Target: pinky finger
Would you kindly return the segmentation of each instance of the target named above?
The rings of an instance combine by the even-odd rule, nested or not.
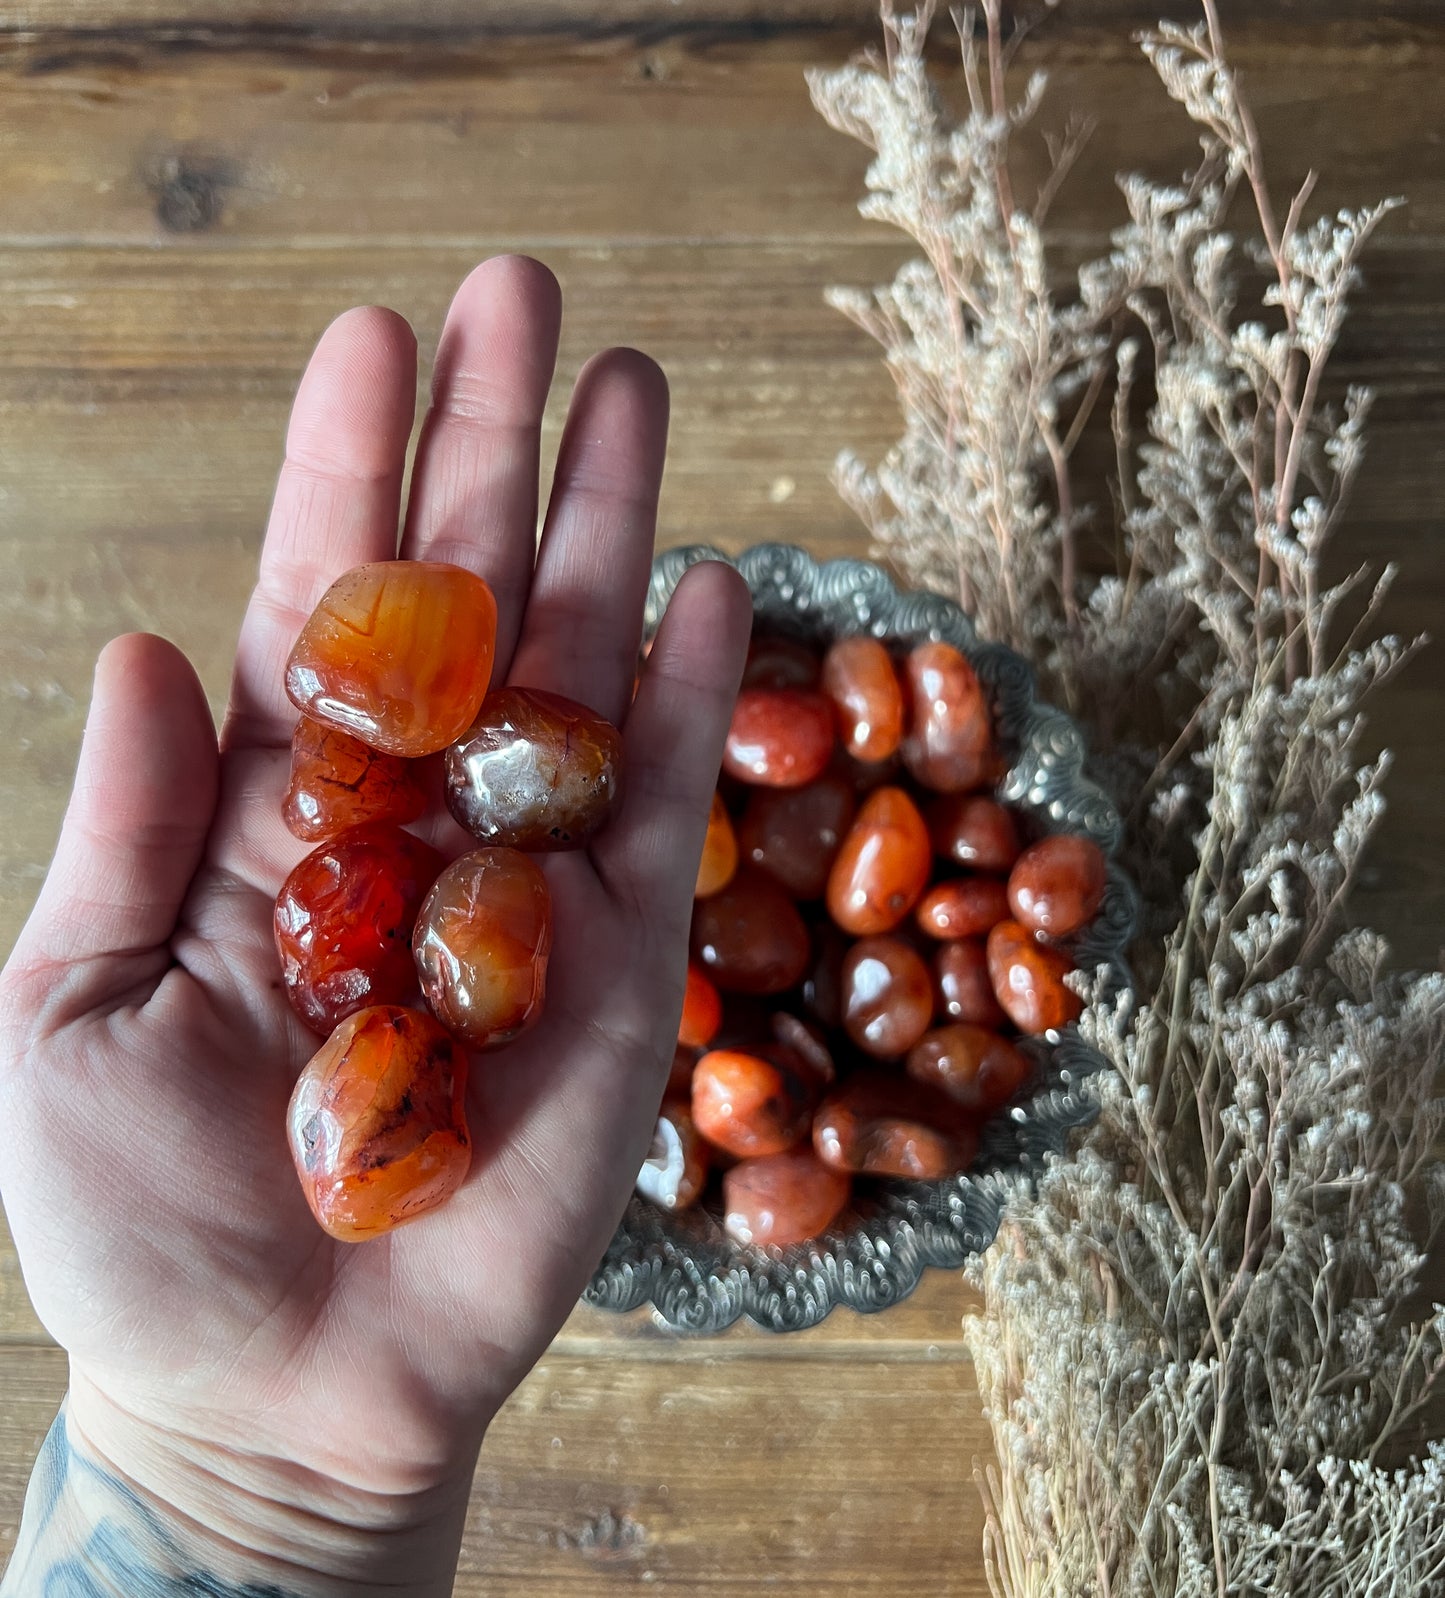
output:
[[[730,567],[712,560],[690,568],[681,579],[658,630],[624,731],[626,767],[621,811],[592,848],[597,871],[612,894],[666,937],[685,936],[698,864],[723,747],[746,656],[751,624],[751,598],[742,576]]]

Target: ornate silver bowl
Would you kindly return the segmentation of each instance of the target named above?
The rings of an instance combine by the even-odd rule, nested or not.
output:
[[[728,1237],[715,1217],[700,1209],[670,1215],[635,1196],[584,1296],[592,1305],[625,1312],[649,1303],[660,1327],[688,1333],[718,1332],[744,1315],[763,1328],[781,1332],[812,1327],[840,1303],[870,1313],[899,1302],[916,1286],[926,1266],[957,1268],[994,1239],[1011,1176],[1035,1173],[1093,1113],[1080,1082],[1102,1063],[1071,1028],[1060,1035],[1026,1043],[1037,1065],[1032,1084],[1012,1107],[986,1124],[978,1161],[965,1175],[931,1183],[879,1182],[855,1200],[826,1234],[788,1249],[743,1247]],[[942,638],[965,653],[991,696],[998,733],[1011,766],[997,794],[1033,819],[1040,832],[1069,831],[1092,837],[1111,859],[1109,882],[1099,916],[1071,945],[1076,962],[1086,969],[1106,968],[1117,985],[1129,982],[1124,956],[1138,911],[1134,889],[1113,863],[1121,828],[1119,814],[1104,793],[1083,776],[1085,738],[1069,716],[1037,700],[1030,665],[1009,648],[980,642],[959,605],[928,591],[900,592],[880,566],[856,559],[819,563],[797,546],[763,543],[734,558],[707,546],[665,550],[654,562],[646,616],[649,637],[685,570],[701,560],[727,561],[741,571],[753,594],[755,619],[767,630],[818,643],[862,633],[906,644]]]

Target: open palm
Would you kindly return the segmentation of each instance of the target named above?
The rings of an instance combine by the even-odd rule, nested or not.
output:
[[[52,872],[0,986],[0,1179],[29,1290],[44,1324],[72,1356],[72,1406],[86,1405],[88,1427],[153,1426],[380,1494],[418,1494],[469,1469],[486,1422],[564,1319],[614,1227],[645,1149],[675,1037],[692,878],[748,628],[748,597],[731,571],[705,565],[680,587],[631,703],[666,426],[666,384],[646,357],[616,349],[590,362],[573,393],[540,548],[535,545],[540,419],[555,359],[560,303],[556,282],[537,262],[504,257],[481,266],[460,289],[446,323],[405,515],[400,500],[415,388],[415,341],[402,319],[379,309],[348,312],[324,335],[299,389],[256,591],[241,630],[229,712],[218,744],[200,687],[182,655],[155,637],[122,638],[103,654],[74,794]],[[290,1165],[283,1118],[292,1083],[320,1041],[297,1023],[282,993],[270,926],[275,892],[304,851],[279,820],[295,715],[282,694],[283,661],[306,614],[342,570],[399,553],[456,563],[485,575],[499,602],[496,677],[571,695],[624,726],[628,764],[621,812],[588,852],[547,858],[556,927],[545,1019],[521,1042],[475,1063],[468,1105],[476,1149],[470,1178],[452,1204],[370,1244],[338,1245],[315,1226]],[[455,855],[465,836],[440,814],[427,834]]]

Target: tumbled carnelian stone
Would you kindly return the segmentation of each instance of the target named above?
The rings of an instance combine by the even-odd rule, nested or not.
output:
[[[846,1205],[852,1188],[848,1177],[826,1167],[809,1148],[744,1160],[727,1171],[723,1177],[725,1228],[730,1236],[743,1245],[784,1247],[810,1239],[824,1232]]]
[[[834,715],[830,702],[819,693],[796,688],[758,688],[742,689],[735,704],[724,746],[722,765],[727,774],[751,784],[782,788],[799,787],[812,782],[825,771],[835,747]]]
[[[885,786],[870,793],[860,809],[832,866],[826,892],[828,910],[838,927],[860,936],[893,930],[912,909],[927,885],[932,859],[926,826],[913,800],[899,787]]]
[[[903,666],[908,699],[908,725],[901,749],[905,765],[921,785],[948,794],[985,785],[995,769],[992,721],[982,687],[971,665],[958,649],[944,642],[925,642],[911,651]]]
[[[722,891],[694,903],[692,926],[692,956],[723,991],[760,995],[781,992],[799,983],[808,967],[812,947],[807,928],[794,904],[771,878],[751,869],[740,870]]]
[[[1041,840],[1025,850],[1014,865],[1008,883],[1008,899],[1015,919],[1032,931],[1063,938],[1079,930],[1095,916],[1102,901],[1106,885],[1107,863],[1102,851],[1091,840],[1077,835],[1059,834]]]
[[[819,1026],[785,1011],[779,1010],[770,1015],[770,1030],[775,1041],[789,1048],[807,1069],[819,1090],[825,1089],[835,1081],[837,1073],[836,1065],[825,1035]]]
[[[508,687],[487,694],[473,723],[445,754],[445,801],[455,819],[483,843],[535,852],[580,848],[608,821],[621,796],[622,738],[613,725],[574,700],[542,690]]]
[[[751,1050],[714,1050],[702,1055],[694,1068],[691,1087],[691,1110],[697,1128],[710,1143],[733,1155],[748,1157],[781,1152],[795,1146],[806,1137],[821,1085],[809,1067],[794,1051],[782,1044],[761,1044]]]
[[[291,777],[283,803],[283,818],[290,831],[303,841],[318,843],[333,837],[349,827],[382,820],[402,824],[419,818],[427,808],[428,798],[421,765],[379,752],[351,735],[302,716],[293,732]]]
[[[706,1048],[716,1035],[722,1020],[723,1009],[721,996],[716,986],[701,968],[689,961],[677,1041],[686,1047],[698,1049]]]
[[[834,706],[839,735],[849,756],[872,765],[891,758],[899,748],[904,729],[905,707],[903,691],[890,654],[878,640],[865,636],[837,640],[829,649],[823,663],[821,687]]]
[[[304,1069],[294,1088],[287,1114],[288,1140],[305,1196],[319,1224],[334,1238],[351,1243],[377,1236],[444,1203],[458,1189],[469,1168],[472,1147],[463,1107],[468,1068],[465,1055],[433,1018],[415,1010],[386,1005],[365,1008],[344,1020]]]
[[[437,752],[461,736],[472,722],[487,691],[495,648],[496,605],[487,582],[467,569],[443,563],[394,560],[357,566],[331,585],[304,626],[286,665],[285,688],[295,707],[312,718],[351,734],[384,753],[413,758]]]
[[[1082,999],[1065,985],[1062,978],[1075,968],[1063,951],[1038,944],[1028,930],[1016,921],[1005,921],[994,927],[988,937],[987,954],[990,976],[998,1001],[1014,1025],[1027,1034],[1039,1034],[1061,1028],[1078,1018],[1082,1011]]]
[[[813,1119],[813,1146],[820,1160],[833,1169],[850,1173],[918,1180],[936,1180],[966,1170],[977,1152],[977,1136],[948,1099],[934,1089],[915,1081],[889,1076],[875,1070],[856,1073],[825,1099]]]
[[[895,936],[876,936],[861,939],[850,948],[842,967],[842,1019],[845,1030],[857,1047],[878,1058],[901,1057],[918,1041],[932,1021],[934,1004],[932,979],[926,963],[912,947]]]
[[[370,1005],[405,1005],[417,992],[410,942],[419,910],[443,865],[443,858],[427,844],[390,822],[374,822],[344,831],[307,855],[287,877],[275,905],[274,930],[286,993],[297,1014],[314,1030],[327,1035],[347,1016]]]
[[[926,815],[935,854],[976,871],[1008,874],[1023,848],[1013,813],[997,801],[982,794],[965,793],[940,796],[929,805]]]
[[[546,878],[531,860],[513,849],[483,848],[458,858],[441,874],[418,915],[414,937],[415,964],[427,1002],[438,1019],[456,1038],[476,1049],[488,1049],[511,1041],[541,1018],[552,935],[552,909]]]
[[[813,689],[818,685],[820,672],[820,661],[815,651],[799,641],[775,635],[755,635],[751,640],[740,686],[745,689],[753,687]]]
[[[699,900],[721,891],[731,880],[739,863],[739,848],[732,822],[721,795],[714,793],[710,809],[707,829],[699,864],[694,893]]]
[[[999,879],[984,877],[962,877],[938,883],[929,889],[917,905],[915,918],[920,929],[933,938],[943,939],[984,935],[995,925],[1009,917],[1009,906],[1005,882]]]
[[[982,938],[961,938],[945,942],[937,949],[933,961],[937,1013],[947,1019],[989,1028],[997,1028],[1006,1024],[1007,1019],[997,999],[989,976],[985,944]]]
[[[831,867],[854,816],[857,802],[851,785],[842,774],[827,772],[804,787],[783,789],[758,788],[750,795],[736,834],[743,858],[774,878],[793,897],[799,900],[818,899],[825,891]]]
[[[659,1207],[671,1211],[679,1211],[695,1205],[705,1186],[711,1161],[708,1147],[694,1123],[689,1105],[685,1100],[665,1099],[660,1109],[650,1150],[635,1183],[636,1190]]]
[[[1003,1107],[1012,1100],[1032,1072],[1028,1059],[1017,1047],[993,1031],[976,1025],[956,1023],[929,1031],[909,1053],[906,1069],[910,1078],[943,1091],[961,1110],[983,1116]]]

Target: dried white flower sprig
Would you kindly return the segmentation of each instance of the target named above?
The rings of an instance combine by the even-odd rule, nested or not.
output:
[[[1321,564],[1360,465],[1369,394],[1351,390],[1336,413],[1321,405],[1324,374],[1358,279],[1357,257],[1390,205],[1306,221],[1312,184],[1275,210],[1254,123],[1227,61],[1213,0],[1193,30],[1163,25],[1142,44],[1167,90],[1202,131],[1203,160],[1178,186],[1121,179],[1128,221],[1065,298],[1051,292],[1040,214],[1068,160],[1027,208],[1009,174],[1009,144],[1041,97],[1037,79],[1010,104],[998,0],[985,0],[979,37],[960,19],[965,110],[950,116],[924,65],[929,12],[884,16],[886,54],[809,80],[823,116],[874,149],[863,213],[899,227],[921,251],[886,287],[830,297],[881,343],[904,409],[905,433],[876,469],[844,455],[838,481],[886,553],[913,581],[954,588],[987,633],[1021,648],[1090,727],[1130,823],[1130,846],[1160,937],[1134,1000],[1089,1003],[1081,1029],[1110,1067],[1092,1081],[1100,1117],[1075,1154],[1014,1195],[999,1240],[976,1268],[986,1308],[965,1323],[999,1456],[986,1475],[988,1575],[1000,1598],[1260,1594],[1402,1598],[1445,1589],[1445,1444],[1401,1464],[1399,1444],[1445,1366],[1445,1306],[1410,1321],[1425,1254],[1410,1204],[1445,1212],[1445,1184],[1430,1157],[1443,1120],[1436,1084],[1445,1045],[1445,980],[1391,975],[1382,939],[1343,927],[1341,910],[1381,811],[1385,760],[1362,762],[1362,705],[1409,651],[1371,625],[1387,578],[1327,583]],[[1083,525],[1069,471],[1074,444],[1107,395],[1116,445],[1114,571],[1086,575],[1076,552]],[[1236,241],[1224,220],[1241,187],[1252,199],[1253,237]],[[1262,300],[1243,302],[1240,263],[1256,258],[1269,274]]]

